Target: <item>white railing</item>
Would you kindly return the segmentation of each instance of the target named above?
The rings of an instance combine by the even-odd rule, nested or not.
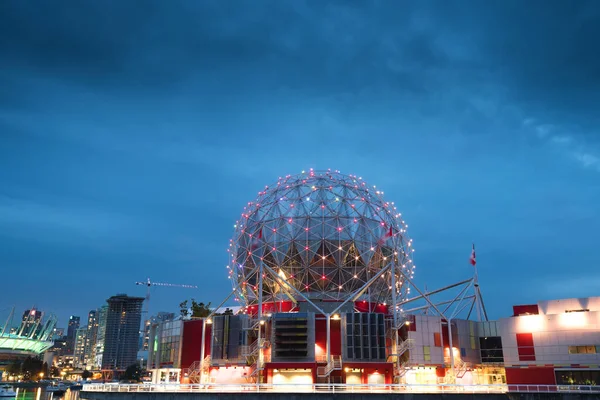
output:
[[[500,393],[508,392],[533,393],[563,392],[568,393],[600,393],[600,386],[568,385],[468,385],[444,384],[432,385],[410,384],[360,384],[356,385],[348,384],[297,384],[293,385],[279,384],[186,384],[141,384],[137,385],[125,384],[85,384],[81,390],[91,392],[215,392],[303,392],[334,393],[338,392],[381,393]]]

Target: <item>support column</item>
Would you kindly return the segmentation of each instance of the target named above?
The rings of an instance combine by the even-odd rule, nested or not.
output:
[[[331,314],[326,314],[326,360],[328,364],[331,360],[331,335],[330,328],[331,318]]]
[[[394,260],[392,261],[391,276],[390,280],[392,289],[392,308],[393,318],[392,327],[394,331],[394,345],[393,354],[398,352],[399,343],[398,328],[398,310],[396,290],[396,261]],[[400,356],[401,355],[397,354],[396,359],[396,367],[399,371],[400,365]]]
[[[327,367],[329,367],[329,363],[331,362],[331,329],[330,325],[331,321],[331,314],[329,313],[327,314],[326,315],[326,357]],[[329,374],[327,378],[328,378],[328,383],[330,383],[331,374]]]
[[[451,370],[451,376],[455,379],[456,379],[454,365],[453,343],[452,338],[452,328],[451,324],[452,324],[451,319],[447,319],[448,326],[449,346]]]
[[[205,350],[205,345],[206,329],[207,319],[209,318],[204,318],[202,321],[203,325],[202,326],[201,344],[200,363],[200,384],[203,384],[204,378],[203,380],[204,371],[203,373],[204,368]]]
[[[258,305],[257,316],[259,323],[258,322],[257,344],[258,352],[256,360],[257,376],[256,385],[257,389],[261,382],[261,368],[262,348],[261,344],[262,334],[262,319],[263,315],[262,311],[263,305],[263,277],[264,271],[262,259],[260,262],[258,286]]]

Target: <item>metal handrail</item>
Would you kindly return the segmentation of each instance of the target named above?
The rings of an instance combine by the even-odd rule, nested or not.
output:
[[[317,392],[321,393],[354,392],[417,393],[503,393],[507,392],[524,393],[546,393],[550,392],[573,393],[600,393],[600,386],[580,385],[514,385],[510,384],[494,385],[469,385],[447,384],[293,384],[185,384],[84,384],[82,390],[92,392],[227,392],[246,392],[250,391],[259,392]]]

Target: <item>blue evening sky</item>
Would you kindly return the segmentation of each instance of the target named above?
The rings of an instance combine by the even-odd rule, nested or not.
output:
[[[57,314],[63,327],[69,314],[84,315],[113,294],[145,295],[133,282],[148,277],[157,281],[199,285],[199,290],[159,288],[152,293],[151,311],[176,310],[180,301],[191,297],[216,304],[231,290],[226,276],[227,246],[242,207],[276,177],[310,168],[330,168],[357,175],[382,189],[404,215],[415,245],[416,281],[431,289],[469,277],[473,270],[468,263],[472,241],[476,243],[482,288],[491,317],[509,316],[513,304],[555,298],[600,295],[600,131],[600,4],[596,1],[322,1],[296,0],[84,1],[71,2],[6,0],[0,4],[0,316],[13,304],[20,311],[33,305]]]

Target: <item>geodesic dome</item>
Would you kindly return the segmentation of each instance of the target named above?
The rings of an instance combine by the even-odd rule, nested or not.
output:
[[[414,269],[411,259],[411,241],[406,234],[406,225],[393,203],[385,201],[382,192],[366,184],[360,177],[342,174],[337,171],[311,171],[296,175],[279,178],[276,183],[259,192],[256,200],[247,204],[235,226],[235,232],[229,246],[230,262],[227,268],[239,301],[244,305],[256,304],[259,293],[259,271],[262,270],[263,302],[293,299],[301,300],[298,291],[310,299],[320,299],[330,301],[342,301],[353,295],[371,302],[383,303],[391,301],[394,284],[398,302],[407,296],[408,286],[403,275],[411,277]],[[361,294],[361,288],[372,279],[370,287]]]

